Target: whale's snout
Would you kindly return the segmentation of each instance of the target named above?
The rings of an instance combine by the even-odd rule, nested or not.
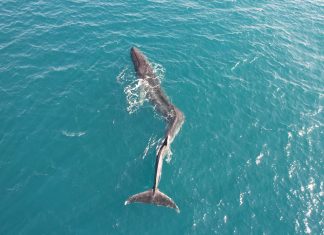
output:
[[[140,68],[141,67],[145,66],[147,63],[146,64],[146,59],[145,57],[138,48],[134,47],[131,47],[131,48],[130,52],[133,63],[135,67],[135,69],[137,72]]]
[[[131,47],[131,48],[130,52],[132,56],[138,55],[141,54],[141,53],[139,49],[135,47]]]

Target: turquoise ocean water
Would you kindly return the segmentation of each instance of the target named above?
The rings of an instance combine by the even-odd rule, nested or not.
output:
[[[160,0],[142,1],[83,1],[20,1],[1,0],[0,5],[0,234],[323,234],[324,158],[324,75],[324,1],[279,0],[261,1],[244,0],[224,1],[183,0],[177,1]],[[172,160],[164,165],[160,189],[174,199],[181,211],[179,215],[171,209],[137,204],[124,206],[124,201],[131,195],[152,187],[156,147],[165,130],[165,123],[142,97],[129,54],[130,46],[137,46],[147,55],[161,80],[164,89],[174,104],[182,110],[187,119],[172,145]]]

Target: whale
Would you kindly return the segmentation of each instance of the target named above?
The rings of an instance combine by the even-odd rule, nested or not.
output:
[[[184,114],[173,104],[170,101],[161,87],[160,80],[155,74],[153,69],[150,63],[144,54],[136,47],[132,47],[130,51],[131,57],[137,77],[143,81],[146,98],[151,102],[155,109],[163,118],[166,122],[166,131],[162,142],[157,151],[155,163],[155,168],[154,183],[152,188],[146,191],[131,196],[125,201],[125,205],[133,203],[140,203],[153,204],[159,206],[163,206],[175,209],[179,214],[180,209],[170,197],[160,191],[158,187],[161,177],[164,157],[170,152],[170,146],[176,136],[181,128],[185,120]]]

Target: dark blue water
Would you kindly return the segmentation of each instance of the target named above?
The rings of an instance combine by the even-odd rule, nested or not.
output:
[[[274,0],[270,1],[162,1],[0,1],[0,234],[253,234],[320,234],[324,232],[323,209],[324,185],[323,181],[324,131],[324,6],[323,1]],[[137,46],[147,55],[171,100],[187,116],[184,125],[172,144],[171,162],[164,164],[160,189],[174,200],[181,209],[180,215],[171,209],[139,204],[124,206],[124,201],[131,195],[148,189],[153,183],[155,155],[160,139],[164,136],[165,123],[143,97],[129,54],[130,46]]]

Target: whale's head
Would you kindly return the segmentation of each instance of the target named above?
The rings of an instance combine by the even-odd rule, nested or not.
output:
[[[149,72],[150,68],[149,61],[148,63],[147,59],[139,49],[135,47],[132,47],[130,53],[131,53],[131,57],[135,68],[135,71],[139,74],[137,75],[143,76],[147,73]]]

